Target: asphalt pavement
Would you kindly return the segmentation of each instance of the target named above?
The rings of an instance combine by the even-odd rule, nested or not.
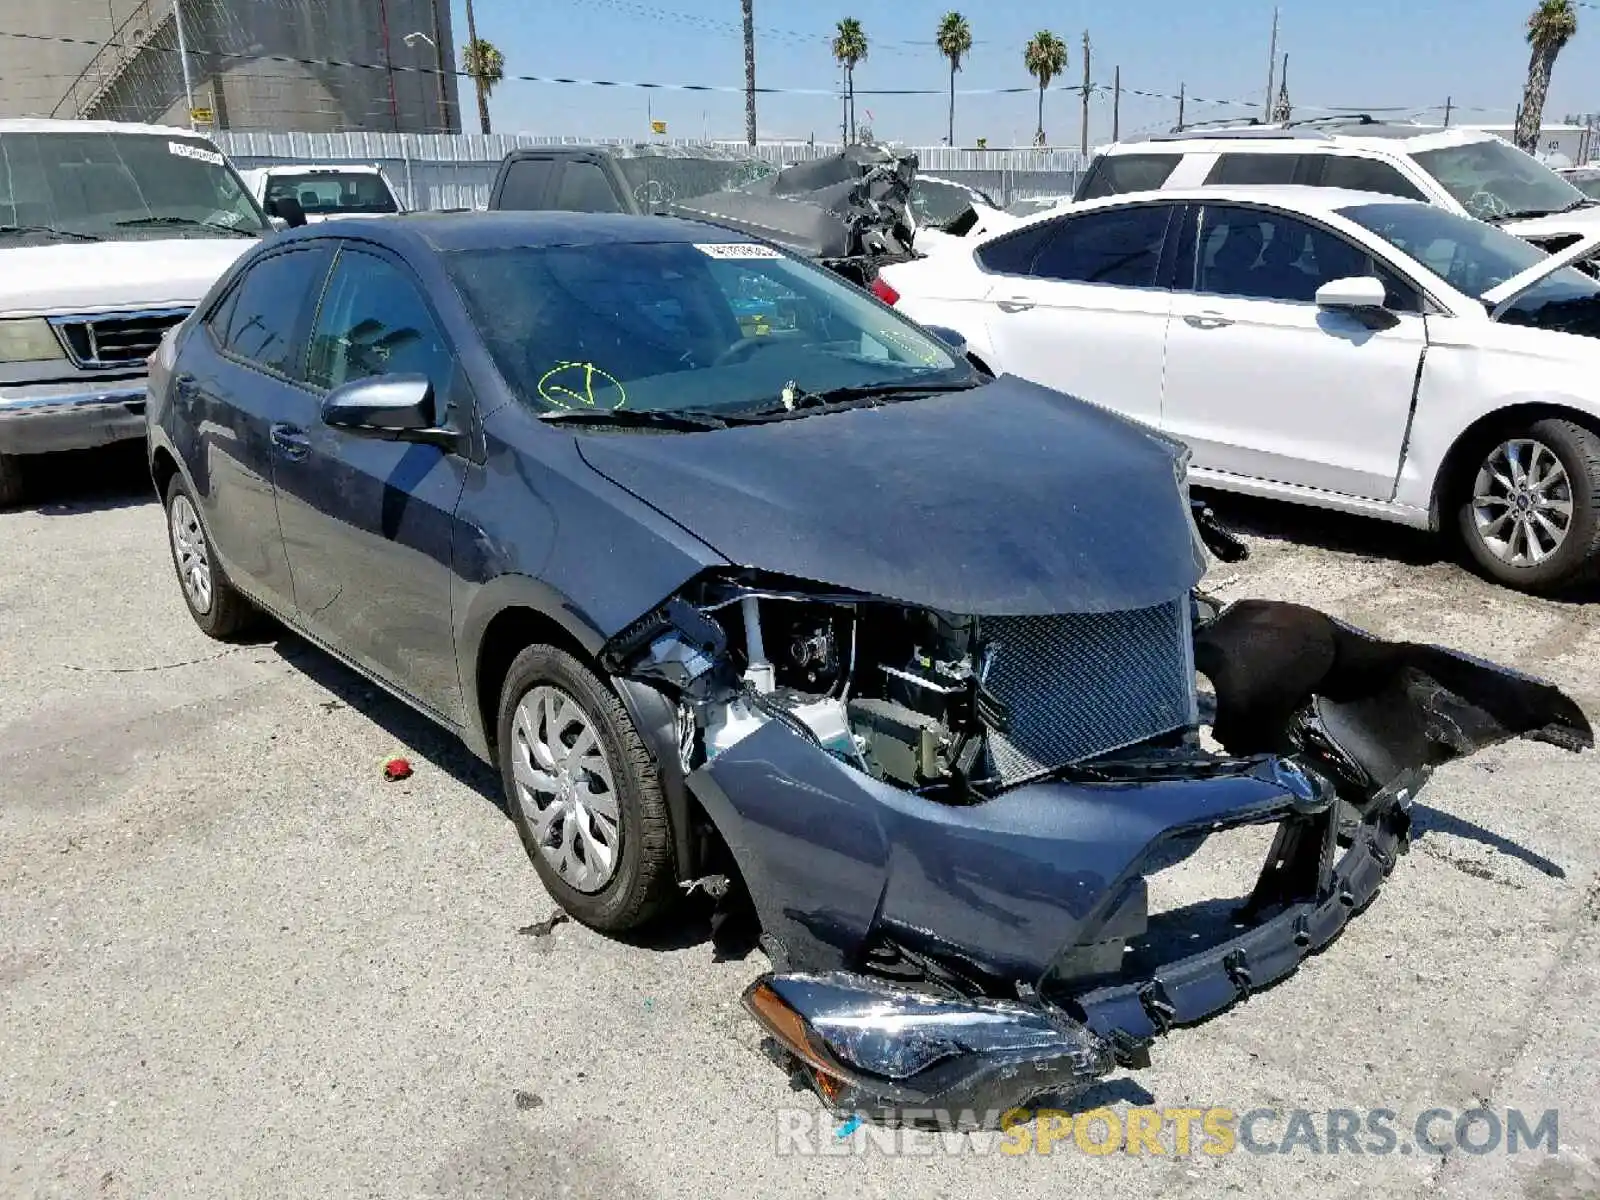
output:
[[[1108,1080],[1079,1107],[990,1136],[882,1135],[833,1123],[766,1058],[738,995],[766,963],[759,953],[719,962],[702,911],[630,942],[559,921],[498,802],[494,775],[406,708],[282,629],[232,648],[206,640],[185,614],[137,447],[53,460],[28,507],[0,515],[0,1194],[22,1196],[920,1197],[924,1200],[1236,1195],[1577,1197],[1600,1194],[1600,893],[1600,756],[1517,742],[1442,769],[1420,797],[1417,840],[1368,912],[1295,976],[1213,1021],[1158,1042],[1150,1069]],[[1214,570],[1209,584],[1224,598],[1259,596],[1310,603],[1384,636],[1444,643],[1552,679],[1600,717],[1600,605],[1518,597],[1437,559],[1428,539],[1380,525],[1266,504],[1219,501],[1219,513],[1246,533],[1253,559]],[[1177,1151],[1175,1109],[1255,1115],[1249,1135]],[[1237,887],[1242,858],[1203,854],[1186,887]],[[1164,1153],[1127,1145],[1126,1129],[1153,1111]],[[397,753],[413,761],[411,779],[386,783],[382,764]],[[1515,1154],[1506,1145],[1517,1121],[1529,1134]]]

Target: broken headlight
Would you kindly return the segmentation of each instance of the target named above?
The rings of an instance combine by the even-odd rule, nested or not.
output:
[[[935,1103],[947,1109],[1004,1110],[1045,1094],[1063,1096],[1078,1091],[1114,1067],[1112,1048],[1086,1028],[1051,1009],[1009,1001],[940,996],[894,988],[860,975],[837,973],[826,975],[767,975],[756,981],[745,993],[745,1005],[834,1110],[890,1112]]]

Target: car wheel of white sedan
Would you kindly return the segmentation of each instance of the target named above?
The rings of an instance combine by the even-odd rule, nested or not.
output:
[[[1600,565],[1600,438],[1579,424],[1547,418],[1520,430],[1505,431],[1482,444],[1465,470],[1458,522],[1467,549],[1484,572],[1499,581],[1531,592],[1566,588],[1589,577]]]

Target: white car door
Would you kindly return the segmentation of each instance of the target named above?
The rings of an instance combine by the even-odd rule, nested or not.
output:
[[[1181,203],[1161,202],[1135,204],[1066,215],[1025,229],[982,247],[977,260],[991,276],[985,299],[986,321],[995,367],[1157,426],[1161,420],[1163,352],[1172,293],[1159,282],[1169,225],[1175,234],[1185,210]]]
[[[1283,212],[1236,204],[1214,204],[1192,211],[1175,282],[1167,341],[1163,428],[1192,447],[1195,468],[1383,501],[1393,497],[1427,335],[1420,296],[1359,245],[1323,227]],[[1319,286],[1336,279],[1375,275],[1385,281],[1388,307],[1365,315],[1323,310],[1313,300]]]

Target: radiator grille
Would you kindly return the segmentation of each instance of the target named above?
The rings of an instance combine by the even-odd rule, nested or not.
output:
[[[74,364],[85,369],[101,369],[140,366],[155,352],[167,330],[188,316],[188,309],[117,313],[53,318],[52,322]]]
[[[1010,709],[1009,731],[989,736],[990,772],[1007,781],[1102,754],[1181,728],[1193,721],[1195,689],[1190,622],[1186,597],[1156,607],[1115,613],[993,618],[982,621],[984,636],[993,648],[985,678],[989,690]]]

